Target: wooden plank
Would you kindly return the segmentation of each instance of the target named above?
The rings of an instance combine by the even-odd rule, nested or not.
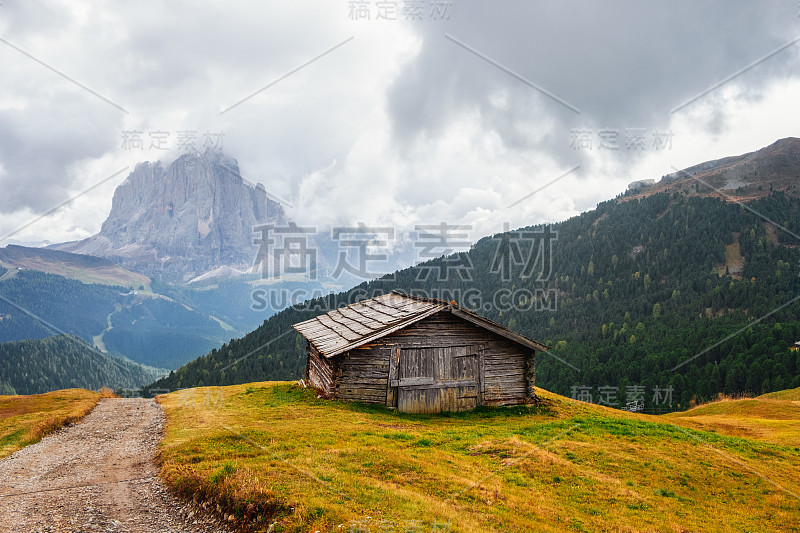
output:
[[[464,379],[466,380],[459,380],[424,383],[413,383],[415,382],[408,383],[401,381],[398,385],[402,390],[419,389],[456,389],[464,387],[469,387],[476,388],[478,383],[474,380]]]
[[[386,405],[389,407],[398,407],[397,387],[392,386],[392,382],[398,380],[398,372],[400,353],[400,347],[398,346],[393,349],[390,355],[389,368],[386,391]]]
[[[326,396],[332,395],[335,389],[333,373],[333,362],[319,356],[317,351],[310,345],[307,354],[307,364],[308,380],[309,386],[317,389]]]
[[[531,350],[529,354],[525,357],[525,376],[526,398],[526,402],[531,402],[536,398],[535,389],[535,378],[534,355],[535,351]]]
[[[410,378],[403,378],[391,381],[392,387],[397,387],[424,386],[433,385],[434,381],[432,377],[412,377]]]
[[[341,309],[336,309],[326,314],[327,317],[337,323],[346,327],[360,336],[372,333],[377,330],[382,329],[385,325],[378,323],[378,327],[373,328],[369,327],[361,321],[349,317],[344,314]]]
[[[318,319],[322,324],[333,331],[346,342],[352,342],[362,338],[361,334],[336,321],[328,314],[319,315]]]
[[[485,359],[484,350],[482,346],[478,351],[479,356],[478,383],[478,397],[477,401],[478,405],[484,405],[485,401]]]
[[[391,321],[386,318],[381,319],[368,313],[361,310],[367,306],[357,304],[350,306],[338,310],[341,314],[355,321],[357,321],[374,330],[381,329]]]
[[[319,350],[327,357],[332,357],[346,351],[357,347],[363,344],[366,344],[400,329],[415,321],[423,319],[427,315],[423,314],[418,316],[412,316],[411,319],[399,322],[386,329],[364,337],[358,341],[346,346],[339,347],[329,350]],[[439,311],[435,308],[427,312],[432,313]]]

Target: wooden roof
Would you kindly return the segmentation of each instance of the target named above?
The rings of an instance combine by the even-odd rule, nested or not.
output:
[[[440,300],[410,296],[395,291],[390,293],[359,302],[293,325],[294,329],[300,333],[323,355],[329,358],[373,341],[410,325],[440,311],[448,311],[457,316],[536,351],[546,351],[547,347],[513,332],[501,325],[457,306]]]

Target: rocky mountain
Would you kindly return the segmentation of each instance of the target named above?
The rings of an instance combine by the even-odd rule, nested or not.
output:
[[[139,164],[115,192],[110,213],[98,234],[86,239],[52,246],[57,249],[82,254],[104,257],[140,273],[168,281],[185,282],[221,267],[247,270],[252,267],[258,249],[253,244],[253,226],[266,223],[284,223],[284,214],[280,204],[269,198],[262,184],[253,185],[242,179],[237,161],[218,151],[208,150],[203,153],[186,153],[171,163],[147,162]]]
[[[640,198],[662,192],[690,194],[705,196],[725,196],[729,199],[740,202],[752,200],[766,196],[772,191],[781,191],[792,197],[800,197],[800,188],[797,181],[800,176],[800,138],[790,138],[781,139],[766,147],[750,153],[704,162],[664,176],[658,183],[639,183],[653,180],[642,180],[632,183],[628,191],[627,196]]]

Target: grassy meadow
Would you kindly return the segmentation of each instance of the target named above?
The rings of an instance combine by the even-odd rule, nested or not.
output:
[[[752,399],[719,401],[665,417],[635,414],[577,402],[538,389],[544,403],[535,406],[477,410],[467,414],[407,415],[376,406],[323,400],[294,383],[272,382],[185,390],[158,397],[167,414],[166,433],[160,451],[163,478],[182,494],[222,513],[242,531],[301,532],[346,532],[675,531],[797,531],[800,527],[800,406],[791,392]]]
[[[92,410],[103,395],[99,393],[81,389],[69,389],[34,395],[0,396],[0,458],[4,458],[27,445],[36,443],[43,437],[67,424],[81,419]]]

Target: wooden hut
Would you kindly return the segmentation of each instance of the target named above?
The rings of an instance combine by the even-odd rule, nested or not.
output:
[[[382,404],[407,412],[425,413],[468,410],[480,405],[501,406],[527,403],[535,399],[534,353],[548,348],[481,316],[444,301],[414,297],[394,292],[343,307],[294,325],[295,329],[307,339],[306,380],[325,397]]]

